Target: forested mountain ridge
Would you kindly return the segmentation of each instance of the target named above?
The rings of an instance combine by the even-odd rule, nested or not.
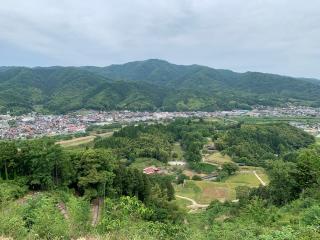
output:
[[[67,112],[83,108],[103,110],[127,109],[132,110],[166,110],[171,111],[202,110],[206,111],[234,109],[238,108],[247,109],[256,104],[278,106],[288,103],[292,103],[301,105],[320,106],[320,84],[314,79],[295,78],[271,74],[252,72],[238,73],[227,70],[220,70],[198,65],[175,65],[162,60],[152,59],[144,61],[132,62],[121,65],[111,65],[107,67],[37,67],[33,68],[19,67],[0,67],[0,111],[5,112],[9,110],[14,113],[20,113],[34,110],[48,112]]]

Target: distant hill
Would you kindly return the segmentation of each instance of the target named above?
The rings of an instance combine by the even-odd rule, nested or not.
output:
[[[238,108],[247,109],[257,104],[275,106],[279,106],[289,103],[312,106],[320,106],[320,81],[313,79],[295,78],[271,74],[259,73],[254,72],[238,73],[227,70],[222,70],[196,65],[185,66],[172,64],[162,60],[152,59],[151,60],[132,62],[121,65],[113,65],[106,67],[38,67],[34,68],[16,67],[0,67],[0,111],[5,112],[9,110],[17,114],[34,110],[44,112],[57,112],[61,113],[85,108],[89,109],[110,110],[122,109],[137,110],[166,110],[170,111],[201,110],[207,111]]]

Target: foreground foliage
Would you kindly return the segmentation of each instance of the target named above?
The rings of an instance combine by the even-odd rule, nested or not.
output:
[[[109,138],[97,138],[93,148],[64,150],[51,139],[0,142],[0,235],[17,239],[75,239],[83,237],[102,239],[204,239],[232,240],[239,238],[246,240],[311,240],[320,238],[320,146],[314,143],[314,138],[286,124],[242,124],[221,121],[211,122],[194,119],[175,121],[165,125],[161,124],[133,126],[125,127]],[[223,202],[213,201],[206,210],[190,214],[178,206],[172,182],[194,188],[198,185],[221,184],[212,182],[200,182],[200,178],[184,182],[188,178],[179,171],[176,176],[160,175],[149,176],[131,165],[138,159],[161,161],[163,165],[173,157],[173,144],[180,143],[189,166],[200,172],[218,172],[218,182],[227,180],[238,171],[239,166],[230,160],[222,165],[221,169],[201,162],[203,147],[209,140],[214,142],[217,147],[231,156],[233,160],[252,165],[264,166],[269,176],[270,181],[268,185],[255,188],[251,186],[238,185],[234,191],[239,202]]]

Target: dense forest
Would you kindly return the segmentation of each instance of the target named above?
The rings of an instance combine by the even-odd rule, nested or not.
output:
[[[238,73],[226,70],[219,70],[197,65],[186,66],[171,64],[161,60],[148,60],[137,62],[133,62],[121,65],[113,65],[106,67],[38,67],[34,68],[18,67],[6,67],[0,69],[0,113],[9,111],[14,114],[19,114],[32,111],[56,113],[63,113],[84,108],[88,109],[107,110],[125,109],[134,110],[153,110],[185,111],[202,110],[207,111],[237,109],[249,109],[255,105],[280,106],[289,103],[300,105],[320,106],[320,84],[315,80],[300,78],[294,78],[276,75],[250,72]]]
[[[306,147],[314,142],[314,138],[301,130],[299,131],[294,127],[287,124],[277,124],[251,125],[244,124],[239,127],[229,130],[224,133],[216,143],[216,147],[232,157],[234,161],[257,166],[265,166],[265,161],[275,159],[280,156],[286,158],[294,151],[300,148]]]
[[[11,237],[15,239],[76,239],[80,237],[92,237],[89,239],[213,239],[232,240],[238,238],[253,240],[319,239],[320,197],[319,191],[320,177],[320,149],[313,137],[296,128],[286,124],[247,124],[231,121],[206,121],[202,119],[180,119],[168,123],[142,124],[135,126],[127,126],[117,131],[110,137],[97,137],[93,144],[71,149],[64,148],[55,143],[56,138],[45,138],[32,140],[0,141],[0,236]],[[184,183],[183,176],[179,170],[163,174],[147,175],[133,165],[140,159],[147,159],[165,164],[175,158],[173,152],[174,144],[180,142],[185,158],[191,170],[202,171],[202,158],[205,145],[209,140],[214,142],[221,153],[230,155],[234,162],[221,165],[222,169],[217,169],[219,176],[216,181],[232,176],[239,169],[235,162],[264,167],[268,173],[270,181],[268,185],[258,187],[240,186],[236,187],[236,198],[240,201],[212,201],[205,210],[189,214],[176,200],[175,187]],[[96,219],[92,218],[92,206],[99,202],[100,215]],[[196,182],[202,178],[194,178]]]

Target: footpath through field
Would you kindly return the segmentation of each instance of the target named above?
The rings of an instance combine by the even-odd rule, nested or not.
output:
[[[263,186],[266,186],[266,184],[260,177],[256,172],[257,171],[253,171],[254,174]]]
[[[178,195],[175,195],[176,197],[187,200],[193,203],[192,204],[192,205],[187,206],[192,209],[194,209],[205,208],[209,206],[208,204],[199,204],[193,199],[186,197]]]
[[[99,220],[100,213],[102,209],[103,203],[103,198],[97,198],[93,200],[91,208],[92,221],[91,224],[92,226],[96,226],[98,224]]]

